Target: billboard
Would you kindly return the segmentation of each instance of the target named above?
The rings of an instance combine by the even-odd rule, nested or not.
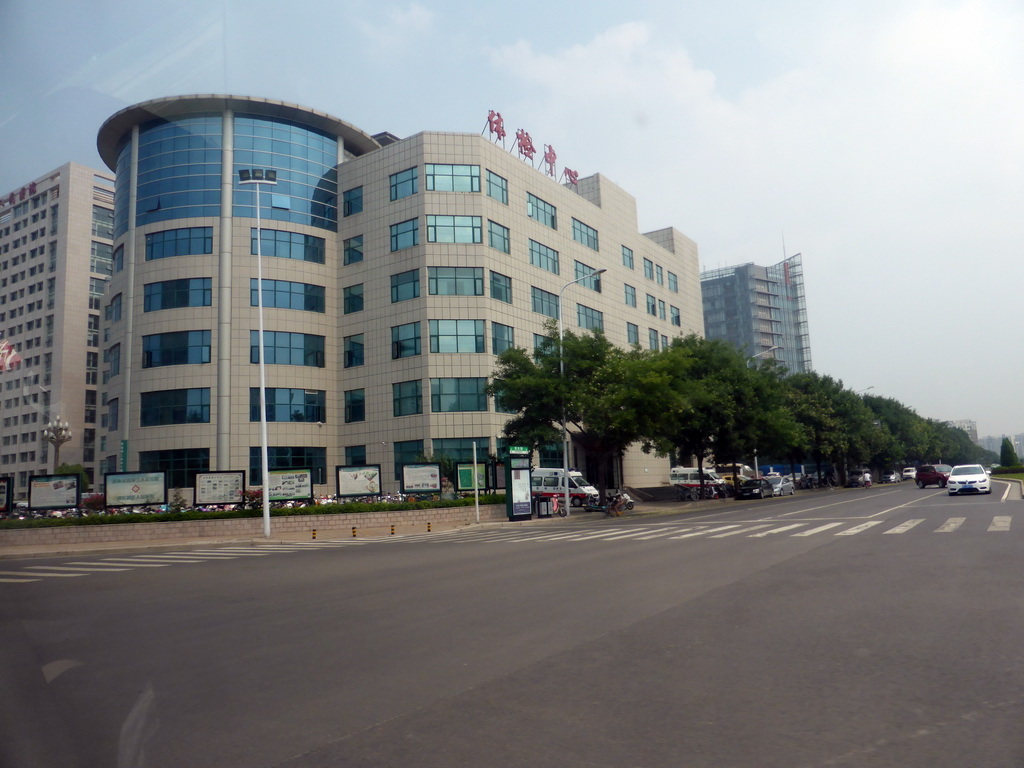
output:
[[[401,467],[402,487],[402,493],[415,492],[441,492],[441,473],[439,464],[406,464]]]
[[[30,509],[71,509],[79,506],[81,494],[81,477],[77,475],[52,475],[30,477],[28,505]]]
[[[130,472],[105,474],[106,507],[153,506],[165,506],[167,501],[166,473],[161,471],[156,472]]]
[[[230,471],[197,472],[195,479],[194,496],[195,504],[223,505],[232,504],[238,504],[244,502],[245,480],[246,474],[244,470]]]
[[[381,469],[379,465],[349,465],[336,467],[337,489],[337,497],[345,497],[373,496],[381,494]]]
[[[312,471],[309,467],[304,469],[270,470],[265,490],[269,493],[268,497],[270,501],[305,500],[313,501],[313,492]]]

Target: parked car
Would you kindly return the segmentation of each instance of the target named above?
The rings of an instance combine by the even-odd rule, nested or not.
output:
[[[774,475],[767,478],[773,488],[773,496],[793,495],[795,492],[795,485],[789,477]]]
[[[774,487],[768,480],[764,478],[758,479],[749,479],[742,482],[737,490],[736,499],[755,498],[768,498],[774,496]]]
[[[881,483],[898,483],[902,481],[901,475],[895,471],[887,471],[882,474]]]
[[[913,481],[916,477],[917,469],[914,467],[905,467],[902,471],[902,477],[904,480],[908,479]]]
[[[976,465],[957,465],[951,469],[946,485],[949,496],[967,493],[978,493],[991,494],[991,480],[983,466]]]
[[[934,465],[923,465],[918,468],[916,474],[916,482],[919,488],[924,488],[929,485],[936,485],[940,487],[945,487],[952,468],[950,465],[940,464]]]

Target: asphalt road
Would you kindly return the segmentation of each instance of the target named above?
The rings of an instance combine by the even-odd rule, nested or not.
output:
[[[747,768],[840,766],[1017,767],[1024,765],[1024,610],[1024,512],[1019,496],[1004,499],[999,482],[991,496],[960,498],[906,484],[723,504],[694,514],[571,522],[517,529],[487,529],[366,541],[313,542],[278,547],[183,550],[177,553],[103,554],[0,562],[0,766],[325,768],[329,766]]]

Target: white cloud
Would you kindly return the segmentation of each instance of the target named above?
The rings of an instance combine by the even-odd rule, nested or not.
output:
[[[372,44],[390,51],[401,49],[408,43],[422,38],[430,33],[434,23],[435,13],[415,2],[403,7],[392,6],[384,10],[384,21],[372,22],[364,18],[356,20],[355,25],[366,39]]]

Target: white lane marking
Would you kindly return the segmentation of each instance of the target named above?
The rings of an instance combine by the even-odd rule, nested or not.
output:
[[[644,528],[637,530],[628,532],[624,532],[618,535],[609,537],[604,540],[612,541],[616,541],[621,539],[638,537],[647,532]]]
[[[1011,489],[1012,483],[1006,482],[1005,485],[1006,486],[1002,495],[1000,498],[1000,503],[1004,503],[1007,499]],[[1001,480],[997,482],[1002,482]]]
[[[34,578],[29,579],[5,578],[0,578],[0,583],[27,583],[37,581],[40,579]]]
[[[260,557],[265,556],[270,553],[236,550],[193,550],[190,554],[204,556],[209,555],[214,556],[229,557]]]
[[[751,538],[764,537],[775,534],[780,533],[804,526],[807,524],[805,523],[797,523],[753,534],[750,536]]]
[[[703,530],[696,531],[671,537],[673,539],[681,539],[704,535],[739,527],[739,524],[731,524]]]
[[[863,501],[867,497],[858,495],[854,498],[835,502],[818,506],[777,515],[780,518],[798,514],[805,514],[822,509]],[[877,495],[882,495],[897,492],[894,490],[880,493]]]
[[[579,534],[572,539],[575,541],[583,541],[618,536],[622,534],[618,531],[603,531],[603,532],[587,534]]]
[[[134,561],[143,562],[158,562],[167,565],[175,563],[198,563],[207,562],[206,560],[198,559],[190,559],[177,556],[139,556],[131,559]]]
[[[906,521],[903,523],[883,532],[885,534],[901,534],[910,530],[924,521],[924,519],[912,519]]]
[[[87,575],[84,573],[67,573],[61,572],[53,573],[49,573],[38,571],[33,571],[29,573],[21,571],[0,571],[0,576],[4,576],[23,577],[27,575],[42,577],[75,577]]]
[[[657,538],[692,529],[685,527],[673,527],[642,537],[637,540],[648,540]]]
[[[168,567],[170,563],[155,563],[143,562],[127,558],[108,558],[103,561],[118,565],[128,564],[134,567],[146,567],[151,568]]]
[[[1011,516],[995,516],[992,522],[988,528],[988,532],[1000,532],[1009,531],[1010,529],[1012,518]]]
[[[833,522],[811,529],[797,533],[791,535],[795,537],[806,537],[820,533],[844,524],[843,522]]]
[[[50,570],[62,571],[93,572],[101,573],[102,572],[116,572],[128,570],[128,568],[103,566],[102,564],[91,564],[74,567],[68,566],[27,566],[27,568],[36,569],[44,568]]]
[[[838,532],[833,535],[840,536],[849,536],[858,534],[874,526],[882,524],[885,521],[870,521],[853,527],[843,531]]]
[[[711,536],[708,538],[721,538],[748,533],[754,531],[763,529],[771,526],[771,523],[766,523],[736,530]]]
[[[962,517],[954,517],[949,519],[933,532],[937,533],[954,532],[965,522],[966,518]]]

